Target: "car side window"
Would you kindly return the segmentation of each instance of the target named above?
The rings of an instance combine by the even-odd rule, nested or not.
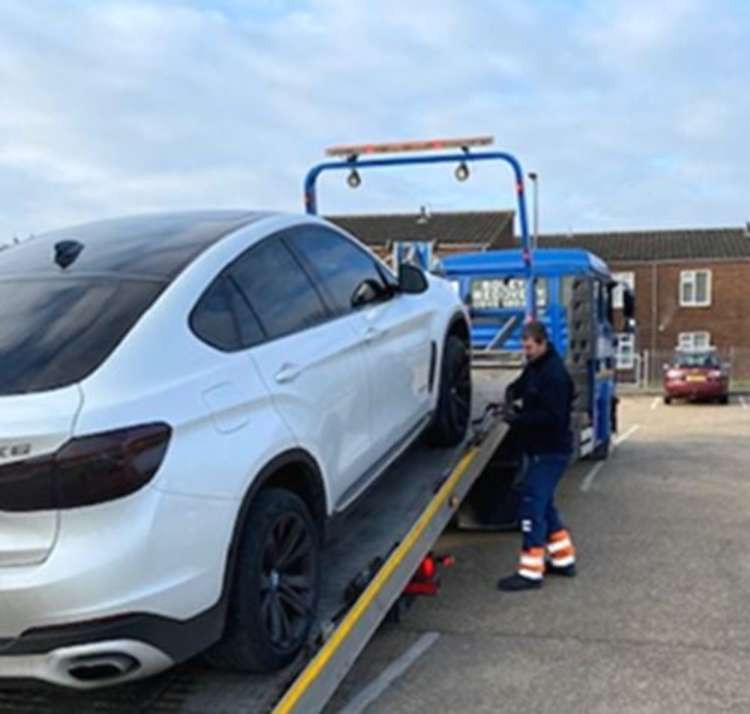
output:
[[[196,335],[205,342],[223,351],[235,351],[247,348],[262,341],[264,337],[263,330],[238,289],[227,276],[221,275],[207,289],[199,300],[191,314],[190,325]]]
[[[293,247],[310,267],[324,288],[337,314],[344,314],[356,307],[357,298],[367,302],[386,297],[389,293],[372,257],[349,240],[338,234],[323,227],[310,225],[294,229],[287,234],[287,238]]]
[[[231,351],[240,349],[241,345],[235,317],[232,312],[228,295],[228,287],[225,279],[221,276],[211,284],[201,297],[191,313],[190,324],[193,331],[200,339],[212,346],[224,351]]]
[[[298,331],[319,323],[327,317],[325,307],[313,284],[284,243],[277,237],[271,237],[252,248],[230,266],[228,273],[241,291],[258,317],[268,338],[272,339]]]

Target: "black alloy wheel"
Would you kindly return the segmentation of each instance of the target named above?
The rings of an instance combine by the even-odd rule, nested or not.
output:
[[[268,532],[263,554],[263,562],[260,582],[261,618],[272,646],[280,650],[294,649],[306,632],[316,598],[316,543],[301,515],[293,511],[280,515]]]

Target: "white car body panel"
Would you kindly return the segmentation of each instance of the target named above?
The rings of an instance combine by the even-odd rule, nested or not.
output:
[[[52,453],[70,438],[75,420],[82,404],[82,396],[78,386],[72,386],[40,394],[0,397],[0,466]],[[5,512],[0,507],[0,573],[3,567],[24,565],[43,562],[53,547],[57,536],[59,523],[57,513],[53,511],[41,511],[28,514]]]

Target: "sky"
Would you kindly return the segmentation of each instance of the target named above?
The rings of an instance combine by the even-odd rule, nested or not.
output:
[[[541,232],[742,225],[750,219],[750,90],[750,2],[739,0],[542,0],[516,1],[292,0],[117,0],[0,0],[0,241],[99,218],[153,211],[227,207],[301,212],[303,175],[333,144],[491,134],[496,148],[516,154],[526,171],[538,172]],[[347,188],[343,174],[326,174],[320,184],[320,209],[326,213],[416,212],[422,204],[434,212],[515,207],[510,171],[501,164],[481,164],[466,183],[455,182],[452,166],[369,171],[356,191]]]

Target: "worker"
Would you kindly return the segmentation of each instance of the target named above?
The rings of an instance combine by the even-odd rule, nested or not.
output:
[[[533,321],[525,325],[522,333],[523,349],[527,361],[522,375],[506,389],[505,418],[518,437],[524,451],[525,475],[519,512],[523,542],[516,573],[499,581],[498,588],[503,591],[522,591],[541,587],[545,573],[568,576],[576,575],[575,551],[570,534],[562,522],[554,502],[555,490],[571,458],[572,444],[570,417],[574,390],[572,381],[564,363],[549,340],[546,328],[541,322]]]

